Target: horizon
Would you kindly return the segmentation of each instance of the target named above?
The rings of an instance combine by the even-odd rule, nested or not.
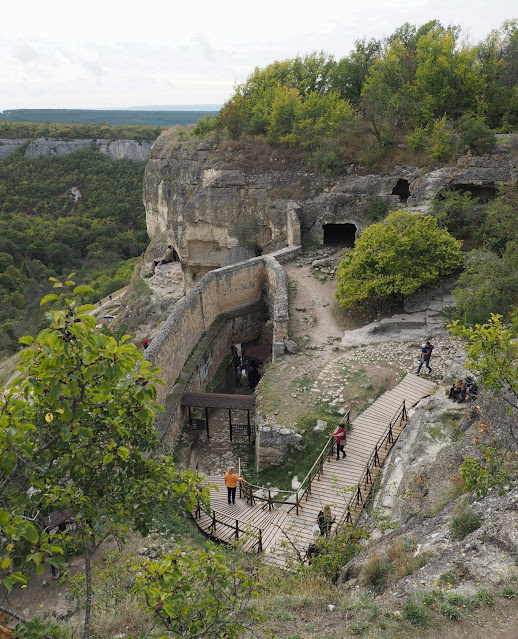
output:
[[[144,15],[122,10],[117,3],[91,0],[80,21],[70,24],[69,5],[63,0],[52,0],[51,8],[35,0],[27,0],[23,5],[10,3],[4,7],[0,33],[0,61],[3,110],[40,109],[129,110],[140,104],[157,105],[184,105],[222,104],[231,97],[236,84],[243,83],[256,67],[264,67],[275,61],[322,51],[338,59],[348,56],[358,39],[385,38],[405,23],[420,25],[437,18],[443,25],[461,25],[463,39],[479,42],[516,12],[515,3],[507,0],[489,4],[482,0],[398,0],[389,5],[381,0],[366,0],[360,5],[352,1],[322,0],[316,12],[312,2],[301,0],[295,12],[291,5],[265,0],[260,11],[233,0],[225,0],[223,7],[204,0],[198,2],[194,21],[191,7],[183,5],[172,7],[164,0],[148,0]]]

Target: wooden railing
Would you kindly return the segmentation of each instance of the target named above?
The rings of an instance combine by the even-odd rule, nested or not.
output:
[[[217,525],[223,526],[231,530],[232,533],[229,539],[239,540],[240,535],[246,538],[254,537],[257,540],[252,544],[251,548],[257,547],[257,553],[262,552],[262,529],[237,519],[233,519],[233,523],[228,523],[228,521],[224,521],[221,517],[231,518],[225,515],[218,514],[213,508],[210,513],[204,511],[212,520],[210,530],[210,534],[216,536]],[[201,517],[202,509],[202,504],[198,500],[194,514],[194,519]]]
[[[405,401],[404,399],[395,415],[378,441],[368,460],[363,474],[352,494],[347,505],[344,515],[338,523],[340,525],[334,530],[338,531],[341,524],[353,524],[352,511],[354,507],[365,502],[362,492],[362,490],[371,489],[373,482],[372,472],[374,468],[381,466],[383,462],[380,458],[380,453],[383,449],[386,451],[390,450],[396,441],[399,435],[395,435],[394,431],[397,425],[402,426],[407,419],[407,413]]]
[[[276,491],[274,497],[272,497],[272,490],[251,484],[244,479],[240,484],[240,497],[244,496],[250,505],[260,502],[267,504],[270,512],[276,504],[283,505],[292,505],[290,511],[295,509],[298,516],[302,500],[307,500],[312,491],[312,486],[314,481],[319,480],[324,471],[324,467],[325,461],[334,455],[335,447],[335,438],[329,437],[323,449],[297,490],[295,491]],[[350,426],[350,410],[341,418],[340,425],[344,425],[347,433]],[[263,496],[266,490],[268,496]]]

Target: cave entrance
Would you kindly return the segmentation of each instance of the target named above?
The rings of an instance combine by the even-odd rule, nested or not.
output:
[[[451,186],[451,190],[453,190],[462,193],[469,193],[473,197],[478,199],[480,203],[487,203],[492,201],[496,198],[497,192],[496,186],[491,184],[487,185],[457,184]]]
[[[410,196],[409,184],[408,180],[404,179],[398,179],[398,180],[391,193],[393,195],[398,195],[399,199],[402,204],[406,204],[408,199]]]
[[[324,245],[344,247],[354,247],[357,227],[353,224],[347,223],[345,224],[323,224],[324,237],[323,241]]]

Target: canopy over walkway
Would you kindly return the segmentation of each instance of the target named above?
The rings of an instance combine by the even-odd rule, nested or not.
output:
[[[240,496],[235,505],[228,505],[223,476],[207,476],[207,482],[216,486],[211,488],[211,515],[198,508],[194,514],[199,527],[209,535],[229,543],[240,542],[247,551],[264,551],[269,562],[284,565],[290,554],[304,556],[307,547],[312,540],[312,528],[323,505],[330,504],[337,523],[355,523],[383,463],[406,423],[408,409],[433,392],[436,383],[412,374],[407,376],[393,389],[385,393],[360,415],[354,421],[345,446],[347,457],[336,460],[334,454],[334,438],[329,438],[312,468],[297,491],[273,491],[241,482]]]

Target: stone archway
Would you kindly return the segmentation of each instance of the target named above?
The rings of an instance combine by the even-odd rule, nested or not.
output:
[[[354,247],[355,243],[357,227],[351,223],[346,223],[342,224],[323,224],[323,241],[324,245],[343,247]]]

